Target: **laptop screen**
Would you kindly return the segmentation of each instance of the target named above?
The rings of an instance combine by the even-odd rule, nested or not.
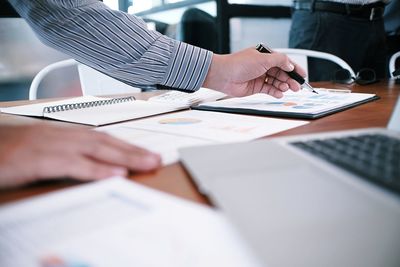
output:
[[[399,132],[400,132],[400,95],[397,101],[397,103],[392,113],[392,114],[391,118],[389,122],[388,129],[393,130]]]

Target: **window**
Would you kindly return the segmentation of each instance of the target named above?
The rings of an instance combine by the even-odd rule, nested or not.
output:
[[[195,0],[121,0],[120,2],[120,6],[121,4],[126,6],[129,13],[138,13],[152,9],[157,8],[162,8],[165,6],[170,6],[175,4],[182,5],[189,5],[193,4],[197,2],[204,2],[204,0],[203,1]]]
[[[119,0],[103,0],[104,4],[105,4],[111,8],[111,9],[118,10],[119,8]]]

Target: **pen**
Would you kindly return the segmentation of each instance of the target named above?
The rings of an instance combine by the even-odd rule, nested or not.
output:
[[[296,72],[294,70],[289,72],[287,71],[285,71],[289,76],[290,77],[298,82],[302,87],[307,89],[312,92],[318,94],[318,92],[314,90],[314,88],[301,76]],[[256,46],[256,50],[257,50],[262,53],[272,53],[272,50],[268,47],[260,43]]]

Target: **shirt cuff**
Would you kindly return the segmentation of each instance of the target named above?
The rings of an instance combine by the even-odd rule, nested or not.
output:
[[[165,86],[180,90],[189,91],[195,91],[199,89],[204,82],[210,66],[211,64],[213,53],[210,51],[184,43],[176,40],[172,40],[173,43],[172,56],[168,65],[166,73],[162,81],[162,85]]]

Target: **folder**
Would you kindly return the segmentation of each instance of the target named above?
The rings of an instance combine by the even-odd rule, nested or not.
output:
[[[219,101],[204,103],[194,107],[192,109],[202,110],[224,112],[244,114],[255,115],[283,117],[305,119],[314,119],[322,117],[378,99],[378,95],[363,93],[347,93],[326,91],[320,90],[318,94],[304,91],[298,92],[289,92],[285,94],[283,98],[279,99],[273,97],[266,94],[255,94],[250,96],[226,99]]]

